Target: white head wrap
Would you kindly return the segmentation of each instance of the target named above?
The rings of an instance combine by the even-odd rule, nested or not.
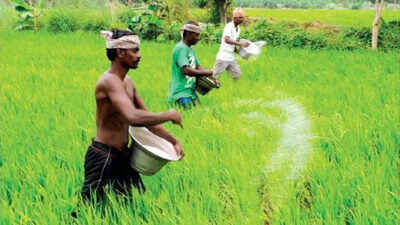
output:
[[[241,16],[244,17],[245,15],[245,13],[243,9],[241,8],[235,8],[233,12],[233,17],[237,17]]]
[[[196,33],[201,33],[201,29],[200,26],[199,26],[192,24],[185,24],[181,29],[182,33],[184,31],[188,31]]]
[[[129,49],[136,48],[140,45],[140,41],[138,36],[136,35],[129,35],[123,36],[117,39],[112,39],[112,37],[113,33],[110,31],[101,31],[101,35],[106,39],[106,48],[109,49],[114,49],[118,48],[123,49]]]

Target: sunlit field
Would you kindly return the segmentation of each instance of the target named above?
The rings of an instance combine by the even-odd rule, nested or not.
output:
[[[165,127],[179,138],[187,155],[182,161],[169,164],[154,176],[142,177],[148,191],[143,195],[133,192],[133,201],[127,202],[113,193],[109,193],[109,200],[102,208],[80,204],[80,190],[83,180],[83,160],[87,148],[95,134],[95,112],[94,87],[98,78],[109,66],[105,53],[104,40],[97,34],[80,32],[67,34],[59,34],[3,31],[0,36],[1,102],[0,133],[0,224],[183,224],[276,224],[397,224],[400,218],[400,198],[398,173],[399,159],[399,57],[397,52],[354,51],[350,52],[298,50],[266,47],[259,58],[247,61],[238,59],[243,72],[241,80],[235,82],[224,73],[221,88],[201,97],[201,106],[183,112],[184,130],[169,123]],[[141,47],[142,59],[139,69],[129,72],[146,104],[152,111],[161,112],[173,107],[167,101],[173,43],[167,44],[144,42]],[[218,45],[205,45],[201,43],[194,47],[203,67],[209,68],[213,66]],[[70,212],[79,211],[77,220],[70,217]],[[285,157],[274,157],[280,151]]]
[[[319,21],[325,24],[344,26],[366,27],[370,27],[375,17],[375,10],[355,10],[345,9],[341,10],[323,9],[277,9],[250,8],[246,9],[246,16],[252,18],[264,18],[268,20],[281,21],[293,21],[303,23]],[[399,11],[393,10],[384,10],[382,17],[387,22],[399,19]],[[194,17],[202,18],[207,14],[206,10],[200,9],[192,9]]]

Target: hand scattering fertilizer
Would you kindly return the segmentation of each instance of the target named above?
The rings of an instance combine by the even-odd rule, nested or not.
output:
[[[154,134],[144,127],[137,127],[129,126],[129,132],[130,136],[134,139],[133,147],[133,151],[132,156],[130,160],[131,167],[138,171],[140,173],[144,175],[153,175],[159,171],[164,165],[171,161],[178,161],[179,157],[176,153],[174,148],[171,143],[160,137]]]
[[[248,47],[244,48],[240,48],[239,50],[239,54],[243,59],[247,59],[252,56],[258,56],[261,52],[261,47],[265,45],[266,43],[265,41],[261,41],[253,42],[243,39],[241,39],[241,42],[245,42],[246,41],[250,43],[250,44]]]

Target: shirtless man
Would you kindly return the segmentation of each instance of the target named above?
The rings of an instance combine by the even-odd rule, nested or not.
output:
[[[129,139],[128,126],[142,126],[146,127],[155,134],[167,140],[173,145],[178,156],[182,158],[184,153],[179,141],[172,135],[162,127],[162,123],[170,121],[174,124],[178,125],[182,127],[181,114],[175,110],[159,113],[154,113],[147,111],[143,101],[139,95],[130,77],[126,75],[130,69],[136,69],[140,61],[139,45],[140,43],[139,38],[130,31],[120,30],[113,30],[113,32],[107,31],[102,31],[107,43],[107,56],[111,63],[111,68],[100,77],[97,83],[95,91],[96,105],[96,119],[97,133],[87,151],[85,158],[85,179],[82,190],[82,195],[83,199],[89,199],[95,194],[98,200],[102,198],[105,191],[105,187],[113,188],[118,194],[129,194],[132,186],[136,187],[140,192],[146,191],[144,185],[138,172],[131,168],[129,163],[131,152],[128,146]]]

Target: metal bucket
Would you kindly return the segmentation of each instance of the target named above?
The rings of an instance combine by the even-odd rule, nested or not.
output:
[[[197,78],[196,83],[196,91],[202,95],[204,95],[208,93],[211,89],[216,88],[216,86],[214,82],[209,78],[204,76],[202,77]]]
[[[154,134],[144,127],[137,127],[129,126],[129,135],[133,138],[134,142],[132,148],[132,155],[130,161],[130,166],[142,174],[150,176],[156,173],[166,164],[170,161],[176,161],[180,159],[176,154],[175,150],[171,143],[160,137]]]

